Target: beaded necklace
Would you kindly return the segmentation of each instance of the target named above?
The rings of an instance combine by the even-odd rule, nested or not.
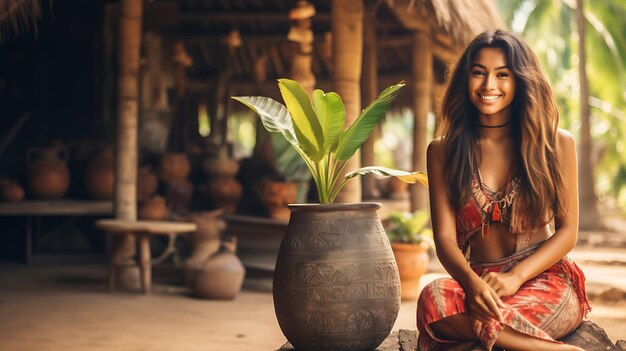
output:
[[[485,190],[480,171],[478,168],[478,182],[481,191],[488,203],[488,206],[486,210],[487,216],[486,221],[483,221],[481,229],[481,236],[486,239],[489,235],[490,229],[490,225],[493,223],[499,224],[502,220],[501,209],[510,204],[506,201],[508,189],[511,183],[511,179],[514,163],[512,162],[507,178],[503,192],[499,191],[490,196]]]

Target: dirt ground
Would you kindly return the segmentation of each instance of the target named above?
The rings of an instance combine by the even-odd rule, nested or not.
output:
[[[232,351],[275,350],[285,341],[275,319],[271,293],[267,292],[268,280],[248,280],[244,291],[233,301],[211,301],[192,298],[184,288],[157,282],[150,297],[131,292],[109,293],[106,289],[106,274],[104,261],[83,264],[34,266],[0,263],[0,351],[61,350],[65,351],[108,350],[156,351],[161,350],[228,350]],[[613,341],[626,338],[626,300],[623,293],[626,289],[626,248],[577,247],[571,255],[587,273],[589,294],[593,297],[591,319],[603,327]],[[415,302],[404,302],[394,328],[415,329]],[[423,277],[422,284],[444,274],[435,272]],[[433,271],[440,271],[435,264]]]

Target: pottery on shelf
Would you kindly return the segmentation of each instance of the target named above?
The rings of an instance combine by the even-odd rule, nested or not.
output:
[[[168,210],[166,206],[166,203],[164,198],[160,196],[153,196],[149,198],[139,202],[138,219],[149,220],[164,220],[168,215]]]
[[[5,178],[0,178],[0,201],[17,202],[23,200],[25,194],[24,190],[18,183],[13,180]]]
[[[182,180],[186,179],[190,172],[190,164],[188,156],[184,153],[169,152],[164,154],[161,158],[159,169],[159,176],[163,181],[168,183],[172,181]]]
[[[28,150],[27,157],[27,164],[28,168],[27,179],[27,188],[35,197],[45,199],[57,199],[63,197],[69,188],[70,178],[69,172],[67,166],[67,150],[62,147],[55,147],[43,148],[33,147]]]
[[[149,166],[138,167],[137,182],[137,199],[140,200],[147,199],[157,191],[158,185],[158,179]]]
[[[85,187],[90,196],[97,199],[113,199],[115,180],[115,158],[113,148],[105,148],[89,163],[85,170]]]

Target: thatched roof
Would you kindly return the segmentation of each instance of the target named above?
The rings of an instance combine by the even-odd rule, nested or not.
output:
[[[229,80],[231,87],[243,94],[253,93],[245,90],[253,88],[254,64],[259,56],[267,56],[267,80],[273,88],[274,78],[288,76],[293,44],[286,39],[291,23],[288,16],[289,10],[296,6],[297,0],[265,0],[243,1],[217,0],[157,0],[145,4],[144,29],[162,34],[167,42],[182,41],[194,62],[188,71],[191,90],[208,91],[212,84],[208,79],[225,70],[232,72]],[[411,31],[422,30],[432,32],[436,77],[440,83],[447,65],[472,37],[485,30],[504,26],[491,0],[365,0],[376,8],[375,21],[378,39],[378,65],[379,81],[382,86],[406,79],[411,69]],[[316,13],[313,19],[313,29],[315,36],[312,69],[318,84],[322,88],[330,82],[332,63],[328,54],[328,37],[331,21],[330,10],[332,0],[315,0]],[[224,42],[230,32],[237,29],[243,42],[241,46],[231,50],[225,49]]]
[[[398,18],[407,28],[418,29],[423,28],[427,19],[432,29],[449,37],[456,46],[464,47],[474,37],[485,30],[502,29],[506,26],[500,17],[495,3],[491,0],[387,0],[387,4]]]
[[[10,30],[11,31],[16,33],[27,29],[31,27],[35,28],[37,19],[39,18],[41,13],[40,6],[40,0],[0,0],[0,42]]]

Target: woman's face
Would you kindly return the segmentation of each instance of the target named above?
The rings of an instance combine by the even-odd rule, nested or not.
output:
[[[515,94],[516,85],[515,78],[507,65],[506,57],[503,49],[499,48],[482,48],[476,55],[470,68],[470,72],[468,80],[468,89],[471,101],[478,110],[481,116],[495,116],[499,115],[507,121],[510,117],[510,110]]]

